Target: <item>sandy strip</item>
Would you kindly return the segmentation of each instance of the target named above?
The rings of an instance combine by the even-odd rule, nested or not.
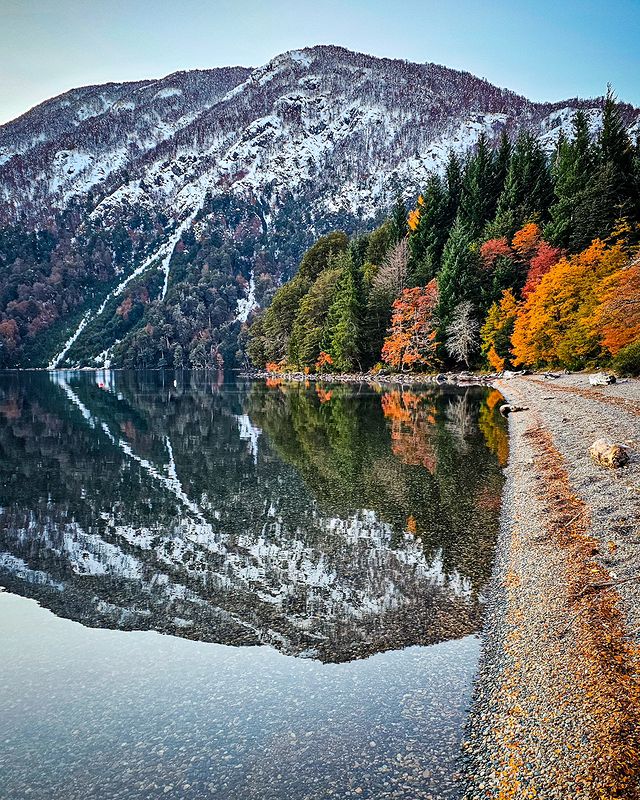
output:
[[[497,386],[509,401],[529,408],[509,417],[511,450],[493,582],[490,590],[479,679],[465,749],[468,771],[467,800],[482,798],[595,798],[640,798],[640,478],[640,381],[593,389],[583,374],[545,381],[539,376],[497,382]],[[587,452],[594,440],[604,436],[633,448],[632,462],[621,470],[607,470],[593,464]]]

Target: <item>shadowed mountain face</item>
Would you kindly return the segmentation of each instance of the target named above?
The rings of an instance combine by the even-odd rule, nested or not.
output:
[[[269,643],[284,653],[330,661],[347,661],[381,651],[457,638],[478,629],[481,590],[489,574],[502,480],[500,465],[506,454],[506,433],[495,411],[497,394],[478,389],[407,392],[257,383],[232,383],[190,374],[61,373],[0,376],[0,582],[11,591],[37,599],[57,614],[94,627],[153,630],[194,639],[237,645]]]

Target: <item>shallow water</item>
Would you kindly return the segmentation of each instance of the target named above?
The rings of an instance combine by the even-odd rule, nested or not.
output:
[[[373,387],[308,387],[271,382],[228,382],[202,375],[100,373],[4,374],[0,379],[0,583],[9,591],[0,596],[0,782],[3,798],[194,798],[457,797],[458,749],[477,659],[482,590],[490,571],[506,448],[506,431],[496,409],[498,395],[483,389],[385,390]]]

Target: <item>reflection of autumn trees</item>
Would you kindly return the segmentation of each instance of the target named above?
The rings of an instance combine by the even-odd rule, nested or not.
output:
[[[387,393],[380,399],[384,415],[391,423],[392,452],[407,465],[422,465],[433,475],[437,464],[437,456],[433,439],[433,426],[435,422],[436,408],[426,395],[419,395],[412,392],[402,392],[397,390]]]
[[[502,395],[496,390],[492,390],[481,407],[479,418],[479,426],[485,438],[487,445],[495,454],[501,467],[507,465],[509,450],[509,446],[507,430],[503,419],[499,414],[499,406],[503,399]]]
[[[490,440],[480,422],[491,431],[502,424],[501,434],[505,442],[504,420],[497,413],[486,421],[488,391],[480,388],[458,389],[453,387],[419,391],[355,389],[346,385],[319,386],[307,392],[300,384],[284,383],[273,390],[257,383],[252,386],[247,408],[253,422],[262,429],[266,442],[297,470],[325,513],[340,518],[363,509],[374,510],[379,519],[392,525],[399,548],[408,532],[420,539],[428,556],[441,556],[445,572],[458,571],[479,588],[488,579],[502,486],[502,476],[494,441],[501,441],[497,430]]]

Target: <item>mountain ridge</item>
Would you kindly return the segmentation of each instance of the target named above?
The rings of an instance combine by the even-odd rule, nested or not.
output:
[[[561,133],[568,133],[577,108],[586,112],[593,135],[598,129],[602,99],[537,103],[458,69],[365,55],[329,44],[282,53],[259,68],[234,67],[174,72],[160,79],[80,87],[47,101],[0,128],[0,221],[11,244],[0,242],[2,364],[23,366],[96,365],[114,357],[121,364],[132,336],[141,330],[153,306],[159,311],[181,291],[202,305],[212,345],[227,363],[236,357],[237,335],[256,305],[264,305],[282,279],[292,275],[301,255],[317,235],[341,227],[349,233],[371,227],[401,188],[406,197],[416,196],[432,171],[442,171],[450,149],[462,155],[484,135],[493,143],[504,132],[511,136],[524,129],[532,131],[550,152]],[[15,243],[27,234],[53,236],[52,250],[44,256]],[[628,129],[639,131],[640,110],[620,104]],[[131,322],[118,300],[133,303],[140,315]],[[59,282],[71,282],[70,290],[60,297]]]

